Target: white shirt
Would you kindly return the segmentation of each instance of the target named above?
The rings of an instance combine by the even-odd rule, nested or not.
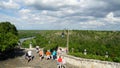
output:
[[[32,51],[28,51],[28,56],[32,56]]]

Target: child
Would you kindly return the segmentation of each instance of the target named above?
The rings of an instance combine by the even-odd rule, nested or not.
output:
[[[58,68],[66,68],[65,63],[66,65],[66,62],[64,58],[64,57],[59,56],[58,60],[57,58]]]
[[[62,59],[60,55],[59,58],[58,57],[57,62],[58,68],[61,68],[62,66]]]

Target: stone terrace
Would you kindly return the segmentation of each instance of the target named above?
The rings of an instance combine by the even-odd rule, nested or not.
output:
[[[34,60],[33,60],[28,63],[27,60],[26,61],[24,57],[24,51],[26,50],[20,51],[18,51],[14,54],[23,54],[22,56],[17,56],[13,58],[9,58],[5,60],[0,60],[0,68],[57,68],[57,61],[55,60],[51,60],[53,59],[49,60],[44,59],[41,61],[39,60],[39,56],[38,55],[33,48],[32,50],[35,57]],[[66,66],[66,68],[78,68],[74,66],[67,63]]]

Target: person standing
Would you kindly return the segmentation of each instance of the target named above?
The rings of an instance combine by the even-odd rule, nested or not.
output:
[[[36,52],[39,53],[39,46],[36,46]]]
[[[30,49],[28,52],[28,61],[29,63],[31,59],[32,61],[34,57],[32,54],[32,51]]]
[[[62,68],[62,57],[60,55],[57,60],[57,68]]]
[[[55,50],[52,52],[52,56],[53,60],[55,60],[57,56],[56,57],[57,53]]]

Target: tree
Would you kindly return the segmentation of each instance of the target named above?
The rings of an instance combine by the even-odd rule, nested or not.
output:
[[[18,32],[15,26],[13,25],[9,22],[0,22],[0,51],[6,51],[14,48],[15,46],[16,44],[17,46],[18,38]]]

